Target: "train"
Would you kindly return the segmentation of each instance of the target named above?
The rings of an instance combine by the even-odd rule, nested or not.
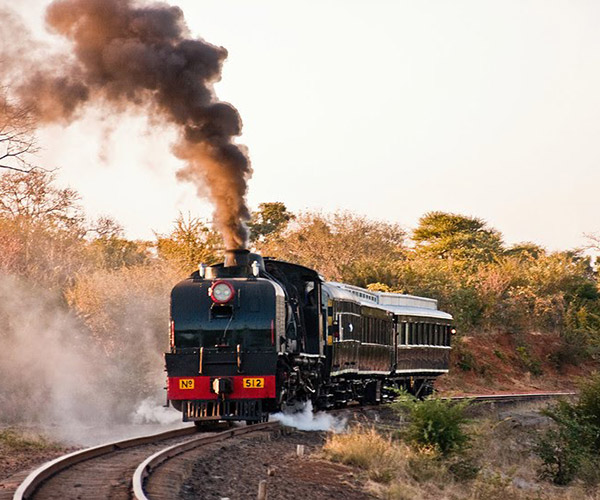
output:
[[[378,292],[346,284],[326,281],[317,271],[304,266],[252,253],[248,250],[231,250],[226,252],[224,262],[211,266],[202,265],[188,278],[175,285],[171,292],[170,313],[169,351],[165,353],[167,402],[182,413],[183,421],[193,421],[197,425],[217,421],[244,421],[254,423],[268,420],[270,414],[311,400],[315,409],[339,408],[351,403],[378,404],[390,397],[394,389],[402,389],[420,397],[430,394],[436,377],[448,372],[452,335],[454,331],[452,315],[438,309],[436,299],[394,293]]]

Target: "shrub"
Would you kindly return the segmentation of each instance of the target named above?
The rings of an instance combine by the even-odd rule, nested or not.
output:
[[[406,435],[409,440],[421,447],[431,447],[444,456],[454,452],[461,452],[468,446],[469,436],[462,430],[468,420],[465,414],[465,409],[469,402],[465,401],[456,403],[449,400],[435,399],[429,399],[424,401],[402,402],[400,406],[408,409],[410,422]]]
[[[567,484],[577,477],[581,479],[588,484],[597,484],[600,480],[600,373],[596,373],[580,385],[580,394],[577,403],[573,404],[565,401],[561,401],[542,412],[554,421],[555,427],[547,431],[538,438],[535,450],[543,461],[542,475],[561,485]]]
[[[587,422],[593,427],[596,432],[594,443],[595,443],[594,449],[599,456],[600,454],[600,372],[596,372],[587,380],[583,381],[580,385],[580,390],[578,402],[576,406],[577,411],[581,418]]]
[[[481,468],[473,457],[458,456],[452,459],[448,465],[448,470],[456,481],[469,481],[476,478]]]
[[[537,440],[534,450],[541,459],[543,463],[541,475],[551,479],[555,484],[565,485],[571,482],[577,475],[580,467],[594,460],[592,446],[598,435],[598,429],[578,411],[577,407],[565,401],[560,401],[555,405],[541,412],[553,420],[556,424],[555,428],[550,429],[543,433]]]
[[[526,346],[519,346],[515,349],[524,367],[532,374],[536,376],[542,375],[543,373],[541,362],[538,358],[533,357]]]

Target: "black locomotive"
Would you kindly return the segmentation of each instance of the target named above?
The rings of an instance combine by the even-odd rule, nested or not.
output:
[[[436,300],[399,294],[374,292],[344,284],[327,282],[314,270],[295,264],[268,258],[242,250],[227,251],[225,263],[200,269],[174,287],[171,297],[170,352],[165,354],[168,381],[167,396],[171,404],[182,412],[184,421],[239,420],[254,422],[268,419],[269,413],[308,399],[319,409],[344,406],[349,402],[378,403],[385,397],[384,386],[398,386],[420,396],[430,392],[435,377],[448,371],[452,316],[438,310]]]

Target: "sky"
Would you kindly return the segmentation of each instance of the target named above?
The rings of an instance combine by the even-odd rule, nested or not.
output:
[[[248,146],[254,173],[249,185],[248,201],[252,209],[262,202],[281,201],[291,210],[348,210],[375,219],[397,222],[407,229],[416,227],[419,217],[434,209],[479,217],[502,232],[508,244],[529,240],[557,251],[585,244],[584,233],[600,232],[598,187],[600,183],[600,1],[507,0],[494,1],[314,0],[299,2],[267,0],[169,0],[183,10],[193,36],[227,48],[229,55],[215,93],[238,108],[245,125],[239,142]],[[39,165],[58,167],[57,182],[77,190],[88,215],[111,215],[123,225],[130,238],[152,238],[154,233],[168,233],[178,213],[211,218],[211,203],[197,197],[194,186],[176,181],[175,172],[182,166],[169,152],[175,135],[172,130],[150,128],[145,117],[109,116],[97,108],[66,128],[56,125],[39,130]],[[24,0],[16,6],[36,35],[57,46],[63,43],[43,31],[44,0]]]

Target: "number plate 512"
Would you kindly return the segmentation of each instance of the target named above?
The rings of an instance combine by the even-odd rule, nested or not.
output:
[[[260,388],[264,388],[264,378],[244,378],[243,381],[243,388],[251,389]]]

